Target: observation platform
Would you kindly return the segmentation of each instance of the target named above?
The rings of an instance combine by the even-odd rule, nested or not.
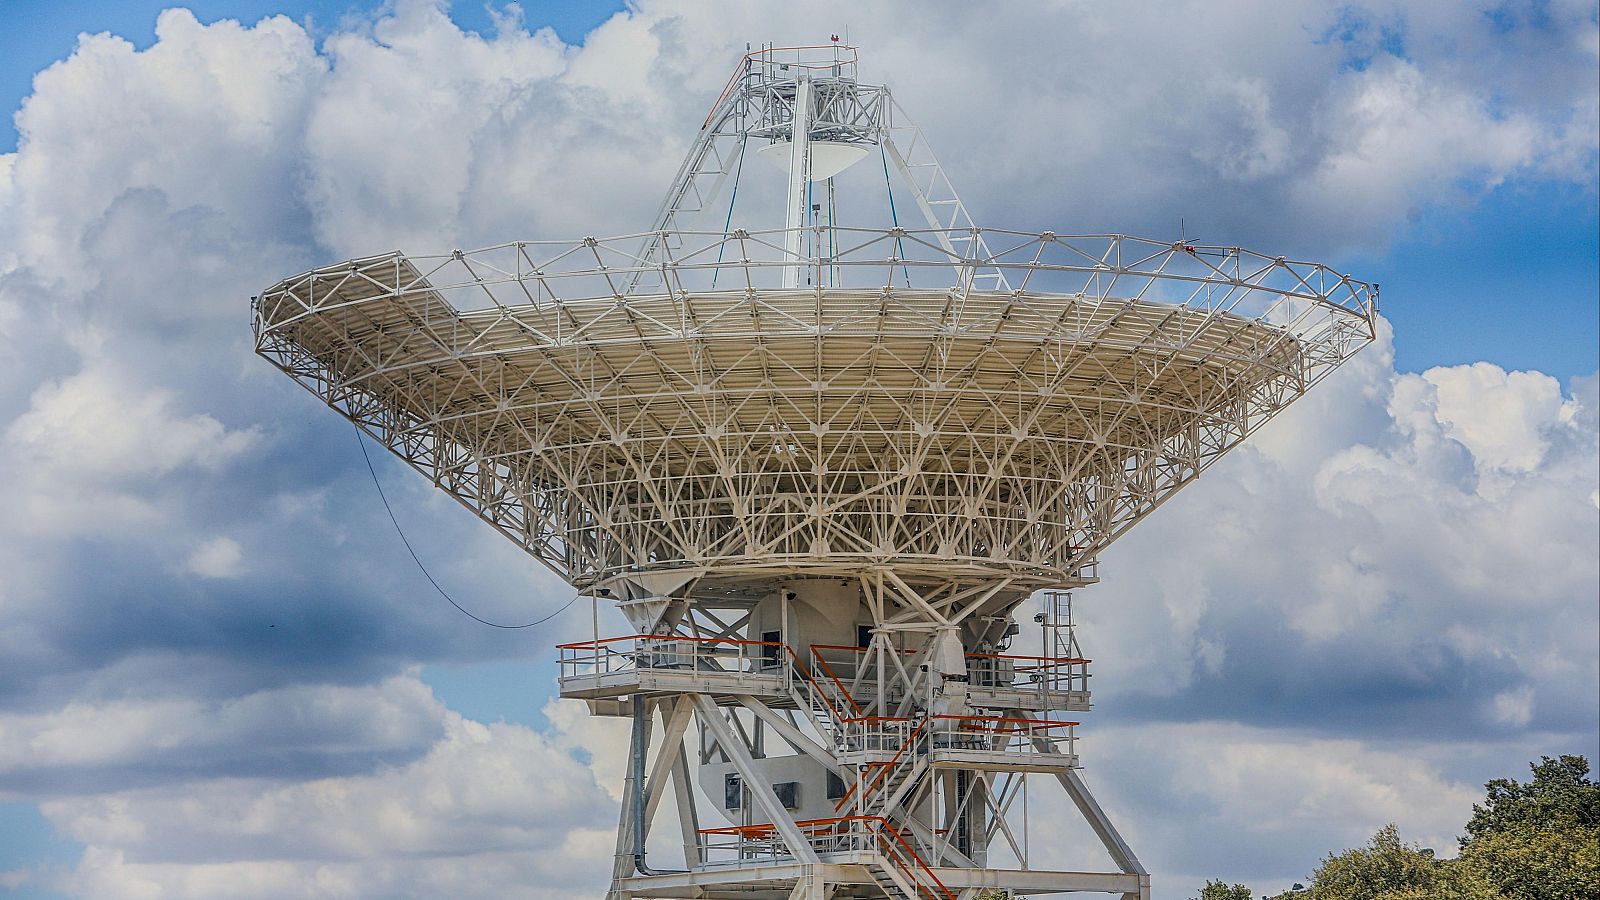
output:
[[[802,852],[816,861],[808,863],[795,858],[780,830],[770,823],[706,829],[699,831],[701,864],[686,871],[631,878],[625,885],[653,897],[769,897],[784,900],[795,878],[820,875],[827,883],[848,889],[853,885],[863,891],[834,896],[954,898],[967,889],[1005,886],[1030,892],[1093,891],[1135,893],[1148,884],[1148,876],[1129,873],[1095,873],[935,865],[941,850],[880,816],[850,815],[793,822],[787,840],[803,841]],[[739,893],[719,894],[718,886],[743,885]]]
[[[879,853],[861,852],[823,855],[819,865],[790,860],[763,864],[709,865],[687,871],[651,876],[635,876],[619,879],[618,888],[645,896],[667,898],[739,898],[743,900],[788,900],[798,878],[818,877],[832,886],[857,889],[834,897],[884,897],[881,887],[886,877],[886,862]],[[941,897],[970,889],[1006,888],[1026,894],[1075,891],[1138,895],[1142,886],[1148,888],[1148,875],[1047,870],[1015,870],[982,868],[930,867],[928,879],[937,878],[946,891],[911,885],[922,892],[909,895]]]
[[[1019,710],[1027,712],[1085,712],[1091,708],[1087,667],[1093,660],[1076,656],[1061,655],[1053,656],[992,653],[967,653],[968,668],[967,701],[974,707],[995,710]],[[832,645],[813,645],[810,649],[817,678],[830,680],[848,694],[866,690],[874,676],[865,659],[867,648]],[[890,696],[890,701],[898,701],[900,697]]]
[[[1059,773],[1079,767],[1075,730],[1079,722],[981,715],[936,715],[919,718],[865,716],[843,720],[838,739],[838,760],[850,765],[895,767],[925,762],[929,768],[1005,772]]]
[[[599,712],[607,701],[634,695],[704,694],[723,705],[734,703],[739,695],[759,698],[776,708],[794,708],[807,693],[833,705],[841,718],[861,712],[855,694],[867,689],[867,668],[858,661],[867,649],[818,644],[809,648],[809,663],[790,645],[778,642],[671,635],[638,634],[558,644],[560,696],[588,701]],[[969,654],[968,704],[979,709],[1040,713],[1056,711],[1079,712],[1090,709],[1088,659],[994,654]],[[886,699],[894,704],[903,699],[903,687],[898,686]]]
[[[706,694],[722,703],[740,695],[759,697],[776,706],[793,706],[791,687],[793,680],[793,661],[786,645],[768,642],[661,635],[630,635],[558,645],[560,695],[564,698],[600,701],[636,695]]]

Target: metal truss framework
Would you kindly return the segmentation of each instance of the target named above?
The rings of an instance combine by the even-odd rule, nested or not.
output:
[[[837,228],[838,256],[807,264],[837,270],[845,284],[786,291],[771,283],[788,262],[780,233],[690,234],[670,261],[653,266],[631,252],[636,236],[560,244],[524,242],[437,257],[381,256],[314,270],[269,288],[255,303],[258,351],[579,588],[642,571],[676,570],[689,577],[802,567],[830,574],[881,568],[918,582],[1002,576],[1034,588],[1073,583],[1101,549],[1372,339],[1374,308],[1370,287],[1317,266],[1242,251],[1124,237],[983,232],[1003,249],[980,261],[956,258],[926,232]],[[971,278],[980,267],[1000,269],[1017,288],[1005,294],[975,290]],[[953,270],[961,273],[954,285],[918,286]],[[707,290],[711,276],[733,289]]]
[[[741,639],[757,604],[726,596],[694,596],[671,625],[653,633],[561,645],[562,693],[632,716],[634,729],[613,883],[615,897],[898,897],[938,900],[968,899],[984,888],[1105,891],[1139,897],[1148,891],[1148,876],[1077,775],[1074,722],[1050,718],[1050,712],[1088,709],[1086,658],[966,653],[970,696],[964,713],[917,714],[938,707],[933,646],[909,651],[879,630],[867,647],[791,644]],[[1030,868],[1029,778],[1058,783],[1081,809],[1118,869],[1112,873],[1065,872]],[[828,815],[797,819],[763,776],[760,763],[780,755],[802,756],[826,770],[840,787]],[[689,759],[701,768],[720,765],[736,778],[742,798],[734,825],[702,828]],[[662,870],[646,862],[644,849],[667,796],[675,798],[684,869]],[[1075,648],[1066,594],[1051,594],[1044,615],[1067,647]],[[698,749],[685,743],[691,721],[700,724]]]
[[[712,207],[732,178],[736,183],[748,145],[764,141],[793,146],[797,158],[791,162],[790,200],[783,244],[785,259],[804,263],[803,239],[812,237],[815,257],[832,258],[821,238],[833,236],[832,178],[825,181],[828,198],[819,223],[829,230],[809,233],[804,230],[811,193],[800,185],[810,161],[799,159],[810,142],[882,148],[886,173],[891,164],[908,189],[917,211],[944,254],[956,259],[982,259],[990,254],[983,237],[933,153],[930,143],[884,85],[863,85],[856,79],[857,56],[853,47],[809,47],[780,51],[767,48],[745,55],[708,116],[661,207],[639,257],[645,269],[665,262],[683,248],[683,232],[692,231],[695,219]],[[970,273],[968,282],[992,290],[1010,290],[1003,270],[985,267]],[[786,287],[796,287],[799,266],[785,268]],[[812,274],[817,284],[837,274],[825,266]],[[797,130],[808,133],[809,140],[794,141]],[[793,51],[825,51],[814,55],[796,55]],[[638,275],[629,285],[631,294],[640,280]]]
[[[854,50],[837,46],[748,53],[716,102],[649,233],[563,242],[517,242],[435,256],[378,255],[316,269],[279,282],[252,300],[258,352],[581,591],[616,601],[636,633],[562,645],[561,695],[586,700],[595,714],[631,716],[634,734],[610,897],[971,900],[981,891],[1104,891],[1148,899],[1149,877],[1079,777],[1074,713],[1089,709],[1088,673],[1060,595],[1047,592],[1040,655],[1009,654],[1014,614],[1033,592],[1092,584],[1100,551],[1375,338],[1376,288],[1319,265],[1227,247],[1116,236],[979,229],[888,88],[857,83]],[[1116,872],[1047,872],[1032,865],[1027,811],[1029,778],[1058,782],[1098,837]],[[849,227],[835,222],[832,169],[876,146],[927,227]],[[758,143],[787,166],[786,228],[695,230],[689,224],[738,179],[747,149]],[[669,796],[679,818],[682,869],[653,868],[645,851],[652,824]],[[777,773],[830,785],[826,815],[800,816],[773,783]],[[702,827],[707,772],[729,778],[729,826]]]

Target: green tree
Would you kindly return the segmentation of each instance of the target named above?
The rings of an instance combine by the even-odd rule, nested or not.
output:
[[[1562,756],[1556,759],[1545,757],[1531,767],[1534,778],[1525,784],[1509,779],[1497,779],[1486,784],[1486,802],[1475,808],[1461,843],[1460,865],[1510,900],[1571,900],[1600,897],[1600,783],[1588,778],[1589,764],[1583,756]]]
[[[1524,828],[1493,833],[1474,839],[1462,853],[1459,864],[1495,889],[1507,900],[1586,900],[1600,897],[1600,829],[1575,827],[1561,830]]]
[[[1230,886],[1224,880],[1209,880],[1202,888],[1197,898],[1191,898],[1191,900],[1252,900],[1251,890],[1243,884],[1234,884]]]
[[[1469,869],[1437,860],[1432,852],[1403,842],[1395,825],[1387,825],[1376,833],[1367,846],[1327,856],[1311,877],[1310,896],[1314,900],[1495,900],[1495,894]]]
[[[1600,783],[1587,777],[1590,768],[1585,756],[1564,755],[1557,758],[1541,757],[1541,762],[1529,765],[1535,777],[1524,785],[1512,779],[1497,779],[1486,783],[1486,802],[1473,806],[1473,814],[1466,826],[1466,835],[1460,839],[1463,849],[1475,839],[1486,835],[1529,828],[1600,827]]]

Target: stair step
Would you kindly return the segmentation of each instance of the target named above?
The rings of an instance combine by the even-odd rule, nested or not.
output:
[[[898,900],[911,900],[897,884],[885,874],[881,873],[876,867],[869,867],[868,870],[874,882],[889,897]]]

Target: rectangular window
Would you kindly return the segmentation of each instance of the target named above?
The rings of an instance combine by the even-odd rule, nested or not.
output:
[[[739,775],[731,773],[725,776],[725,793],[724,802],[726,810],[736,810],[742,808],[742,783]]]
[[[873,626],[869,624],[858,624],[857,629],[857,647],[864,648],[870,646],[872,637],[871,631]]]
[[[845,796],[846,786],[843,778],[830,770],[827,774],[827,799],[832,800],[840,800]]]
[[[780,657],[782,636],[780,631],[764,631],[760,637],[763,644],[760,648],[760,657],[762,661],[763,668],[777,668],[780,663]]]
[[[788,810],[794,810],[798,808],[798,782],[791,781],[773,784],[773,789],[781,805]]]

